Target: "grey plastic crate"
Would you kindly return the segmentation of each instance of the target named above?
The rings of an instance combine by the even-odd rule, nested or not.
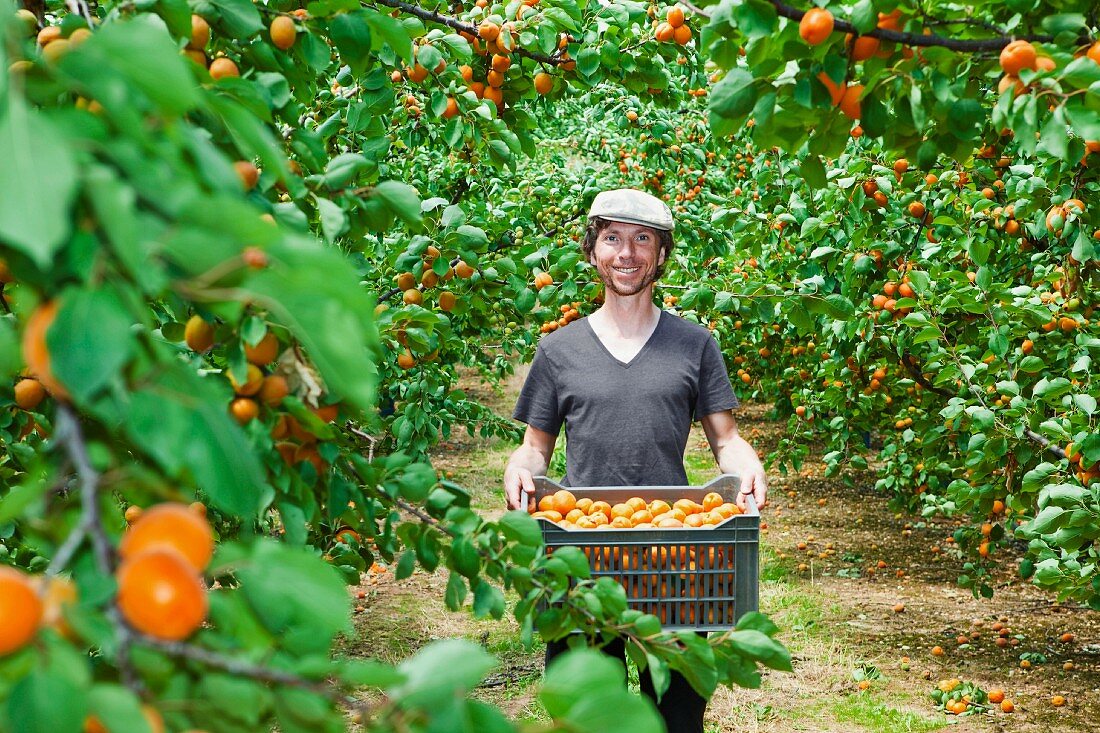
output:
[[[712,528],[608,529],[569,530],[543,518],[538,518],[548,554],[561,545],[578,547],[588,556],[592,578],[613,577],[625,587],[630,607],[657,616],[665,628],[704,631],[720,631],[732,628],[744,613],[759,610],[759,513],[750,495],[748,512],[732,517]],[[588,497],[613,504],[638,496],[648,502],[657,499],[673,500],[685,498],[700,502],[707,493],[716,492],[732,503],[741,485],[738,476],[725,474],[702,486],[564,487],[545,477],[535,477],[535,502],[565,487],[578,498]]]

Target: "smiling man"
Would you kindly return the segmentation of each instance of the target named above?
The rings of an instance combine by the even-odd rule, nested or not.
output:
[[[565,486],[688,485],[683,459],[692,420],[700,420],[720,470],[743,478],[737,503],[744,508],[749,494],[763,507],[768,489],[764,469],[754,449],[739,434],[731,410],[738,405],[718,345],[707,329],[659,309],[654,302],[654,287],[674,246],[672,212],[662,200],[640,190],[622,189],[599,193],[593,202],[582,247],[588,262],[594,266],[605,288],[603,306],[592,315],[542,338],[512,416],[528,425],[522,445],[514,451],[505,470],[504,485],[508,508],[527,508],[534,491],[533,476],[545,474],[562,426],[567,432]],[[670,687],[658,706],[670,733],[701,733],[706,703],[678,673],[672,673]],[[547,661],[567,648],[563,641],[547,645]],[[649,674],[641,675],[642,691],[654,698]],[[621,642],[604,650],[622,658]]]

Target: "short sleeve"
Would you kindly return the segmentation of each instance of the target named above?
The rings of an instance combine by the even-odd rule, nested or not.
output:
[[[545,432],[555,435],[559,433],[563,420],[559,403],[557,390],[553,374],[553,367],[541,346],[537,350],[513,412],[513,418]]]
[[[703,350],[700,364],[698,397],[694,408],[694,419],[698,420],[706,416],[738,407],[739,402],[733,390],[721,352],[715,339],[708,337]]]

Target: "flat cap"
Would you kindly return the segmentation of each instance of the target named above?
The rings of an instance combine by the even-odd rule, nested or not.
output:
[[[640,225],[671,232],[674,228],[672,213],[668,205],[660,199],[643,191],[632,189],[616,189],[601,192],[595,197],[588,215],[589,219],[598,217],[614,221]]]

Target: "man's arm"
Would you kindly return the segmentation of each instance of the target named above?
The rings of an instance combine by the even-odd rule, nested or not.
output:
[[[702,417],[701,422],[712,451],[722,472],[739,475],[742,481],[739,494],[736,499],[736,504],[746,510],[746,494],[753,494],[758,508],[765,505],[767,494],[767,481],[764,469],[756,452],[739,434],[735,419],[729,410]]]
[[[523,442],[510,457],[504,473],[504,485],[508,509],[527,509],[534,492],[533,476],[545,474],[550,462],[556,442],[556,436],[552,434],[528,425],[525,432]],[[521,492],[528,495],[521,500]]]

